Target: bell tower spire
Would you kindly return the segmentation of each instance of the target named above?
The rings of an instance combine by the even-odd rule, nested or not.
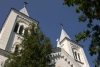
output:
[[[74,61],[75,61],[71,67],[90,67],[86,57],[82,46],[71,39],[64,30],[63,26],[64,25],[60,23],[62,31],[61,29],[61,32],[60,39],[55,40],[57,41],[57,45],[58,49],[61,49],[62,53],[60,54],[65,54],[65,53],[68,54],[67,59],[67,61],[70,61],[68,62],[69,64],[72,63]],[[56,65],[57,63],[58,62],[58,64],[63,63],[61,59],[61,61],[62,62],[56,61]],[[68,59],[70,56],[71,58],[68,60]],[[63,56],[64,59],[66,56]],[[66,60],[65,58],[64,61]],[[74,65],[77,64],[76,66]],[[68,64],[67,66],[69,67]],[[57,51],[58,51],[58,50],[57,49]],[[63,51],[64,49],[64,52]],[[56,53],[56,52],[55,51],[55,53]],[[69,56],[69,57],[68,58],[68,56]],[[53,59],[54,59],[54,58],[53,57]],[[72,60],[73,60],[73,61],[72,62]],[[79,65],[78,66],[78,64],[79,64]],[[82,66],[79,66],[80,65]],[[62,65],[62,67],[63,67],[63,66]]]
[[[19,11],[28,16],[29,16],[29,15],[26,9],[26,5],[29,3],[25,2],[24,3],[24,7]]]
[[[64,30],[63,28],[63,24],[60,23],[62,29],[60,37],[60,42],[66,37],[70,39],[71,39]]]

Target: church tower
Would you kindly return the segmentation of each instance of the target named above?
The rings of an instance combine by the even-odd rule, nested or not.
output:
[[[4,49],[2,50],[10,51],[12,49],[12,45],[13,47],[15,43],[20,43],[19,39],[18,41],[18,36],[20,36],[24,34],[24,29],[28,27],[30,23],[33,23],[37,25],[38,23],[39,22],[35,20],[30,17],[29,16],[28,12],[27,11],[25,5],[24,8],[23,8],[19,11],[15,10],[17,9],[12,8],[9,13],[9,14],[4,23],[2,27],[2,29],[0,35],[0,48]]]
[[[83,46],[77,43],[70,38],[64,30],[63,27],[61,31],[60,39],[57,39],[57,47],[52,51],[54,52],[50,55],[51,61],[51,65],[55,65],[55,67],[90,67],[84,52],[83,47]]]
[[[34,23],[36,26],[36,28],[39,22],[31,18],[28,13],[26,9],[26,3],[23,8],[19,11],[13,8],[12,7],[5,21],[4,22],[3,27],[2,25],[2,29],[0,33],[0,67],[1,67],[7,58],[6,59],[5,54],[9,54],[9,53],[14,51],[16,47],[20,47],[20,43],[21,43],[20,39],[18,39],[18,37],[22,37],[22,36],[24,33],[24,29],[28,27],[30,24],[30,23]]]
[[[11,51],[12,53],[15,49],[16,48],[20,47],[20,43],[21,43],[20,39],[18,39],[18,37],[22,37],[22,36],[24,33],[24,29],[28,27],[31,24],[29,23],[34,23],[36,26],[36,28],[39,22],[31,18],[28,13],[26,9],[26,2],[24,6],[20,11],[19,11],[13,8],[10,11],[2,27],[2,29],[0,33],[0,67],[2,67],[4,63],[7,58],[6,59],[5,54],[9,55]],[[67,34],[62,27],[60,38],[58,39],[57,40],[57,46],[54,50],[53,48],[53,51],[50,56],[51,60],[51,63],[48,65],[55,67],[90,67],[89,65],[83,49],[83,46],[73,41]]]

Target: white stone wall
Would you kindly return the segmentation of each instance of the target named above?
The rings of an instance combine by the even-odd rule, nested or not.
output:
[[[70,42],[66,40],[64,40],[61,44],[60,48],[62,48],[73,58],[74,58],[73,55],[71,47]]]
[[[12,29],[11,37],[10,35],[9,43],[6,48],[6,50],[11,51],[11,50],[14,51],[14,48],[13,47],[17,41],[20,45],[21,41],[19,38],[19,37],[23,38],[22,37],[19,33],[20,26],[23,25],[25,30],[26,27],[27,29],[28,25],[23,22],[15,22],[15,24],[18,23],[19,23],[19,27],[17,31],[17,33],[15,33]],[[23,31],[22,35],[23,33],[24,35],[24,30]],[[15,26],[16,25],[14,25],[14,26]],[[13,29],[14,29],[14,28],[13,27]]]
[[[10,14],[5,22],[5,24],[1,32],[0,44],[0,48],[4,50],[5,50],[7,44],[12,30],[13,26],[14,23],[16,18],[17,14],[12,11],[11,10]]]
[[[0,67],[2,67],[4,63],[7,58],[5,56],[6,53],[10,52],[11,50],[14,51],[14,49],[12,48],[16,48],[12,46],[14,46],[14,43],[18,42],[19,43],[22,41],[17,38],[22,36],[20,36],[20,35],[14,32],[14,28],[17,21],[18,21],[18,22],[20,26],[23,25],[25,30],[26,26],[27,28],[29,24],[33,22],[33,23],[37,25],[38,23],[38,22],[34,20],[27,16],[26,16],[23,14],[14,9],[12,9],[9,14],[7,18],[4,23],[4,24],[0,33],[0,50],[1,48],[0,53]],[[7,50],[8,52],[6,52]],[[23,32],[24,34],[24,31]]]
[[[9,51],[8,46],[7,45],[11,44],[11,42],[13,38],[14,34],[13,36],[13,31],[16,20],[18,16],[22,17],[18,19],[21,20],[24,19],[23,22],[24,20],[27,21],[26,24],[32,23],[32,22],[37,25],[38,23],[38,22],[28,17],[17,11],[13,9],[12,9],[7,18],[6,21],[5,21],[3,26],[2,29],[0,36],[0,47],[1,49]],[[22,24],[24,23],[20,23],[20,25]],[[25,23],[24,26],[26,27]],[[21,18],[22,18],[23,19],[21,19]]]
[[[0,67],[3,67],[4,64],[7,59],[5,56],[1,55],[0,56]]]
[[[61,45],[60,43],[58,47],[61,48],[63,48],[66,52],[67,53],[71,56],[76,63],[83,67],[90,67],[85,55],[84,51],[82,47],[83,46],[81,46],[78,44],[66,39],[66,37],[62,42],[61,40]],[[75,52],[79,53],[80,57],[80,61],[78,55],[77,56],[78,61],[75,60],[74,57],[72,50],[74,48],[76,48],[78,50]],[[60,61],[59,60],[59,62],[60,62]]]
[[[83,48],[75,43],[71,43],[71,47],[74,48],[78,49],[77,50],[76,52],[80,54],[80,62],[76,62],[83,67],[90,67],[85,54]],[[79,63],[82,62],[84,64]],[[77,57],[78,57],[78,56],[77,55]]]
[[[55,53],[51,53],[50,58],[51,58],[51,62],[55,62],[55,67],[72,67],[70,66],[77,67],[83,67],[79,65],[67,52],[63,49],[60,50],[55,50]]]
[[[67,63],[69,62],[67,62],[63,59],[61,58],[57,60],[55,67],[69,67],[71,66]]]
[[[81,66],[84,67],[90,67],[85,54],[83,48],[80,48],[80,50],[82,54],[81,58],[84,64],[84,65]]]

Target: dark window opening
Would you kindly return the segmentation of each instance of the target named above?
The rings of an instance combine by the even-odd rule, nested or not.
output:
[[[19,26],[19,23],[16,23],[14,30],[14,32],[18,33],[17,32]]]
[[[18,50],[19,49],[19,45],[16,45],[15,49]]]
[[[74,58],[76,61],[82,63],[81,60],[80,53],[77,51],[78,50],[73,48],[72,50]]]
[[[75,51],[72,49],[73,55],[75,59]]]
[[[19,49],[19,45],[16,45],[15,49],[15,53],[17,53]]]
[[[80,56],[78,52],[78,57],[80,61]]]
[[[22,26],[20,26],[19,33],[21,36],[24,28],[23,26]]]
[[[75,52],[74,51],[75,55],[76,56],[74,56],[77,61],[77,53]]]

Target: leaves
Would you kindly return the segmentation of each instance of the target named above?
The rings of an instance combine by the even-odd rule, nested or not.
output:
[[[47,57],[52,51],[52,45],[49,38],[45,36],[43,32],[41,31],[39,27],[37,27],[36,32],[34,29],[35,25],[33,24],[31,24],[30,27],[29,27],[25,29],[25,34],[23,36],[24,39],[23,39],[21,44],[22,48],[21,46],[22,49],[18,51],[18,50],[17,48],[13,54],[14,55],[7,58],[9,58],[6,63],[5,65],[9,67],[47,67],[47,63],[48,63],[50,59],[51,58]]]
[[[95,18],[95,19],[99,19],[100,20],[100,9],[99,6],[100,6],[99,2],[100,3],[100,1],[99,0],[64,0],[64,3],[63,3],[64,5],[68,5],[70,7],[71,6],[77,5],[76,11],[78,14],[81,11],[83,13],[83,15],[86,15],[82,17],[87,18],[90,20]],[[82,15],[81,15],[82,16]],[[86,17],[85,17],[86,16]],[[86,21],[86,20],[85,21]]]
[[[88,20],[87,26],[88,30],[83,30],[85,31],[80,32],[76,35],[75,35],[77,43],[78,42],[82,40],[84,41],[88,39],[86,38],[91,38],[91,41],[89,47],[90,54],[91,56],[96,55],[97,56],[95,60],[94,58],[94,61],[93,61],[95,65],[95,67],[99,67],[100,65],[100,24],[98,25],[99,24],[95,24],[93,23],[94,19],[99,20],[100,20],[100,0],[64,0],[64,5],[68,5],[69,7],[72,6],[76,5],[77,6],[76,11],[78,13],[82,12],[82,15],[78,17],[79,22],[84,22]]]

